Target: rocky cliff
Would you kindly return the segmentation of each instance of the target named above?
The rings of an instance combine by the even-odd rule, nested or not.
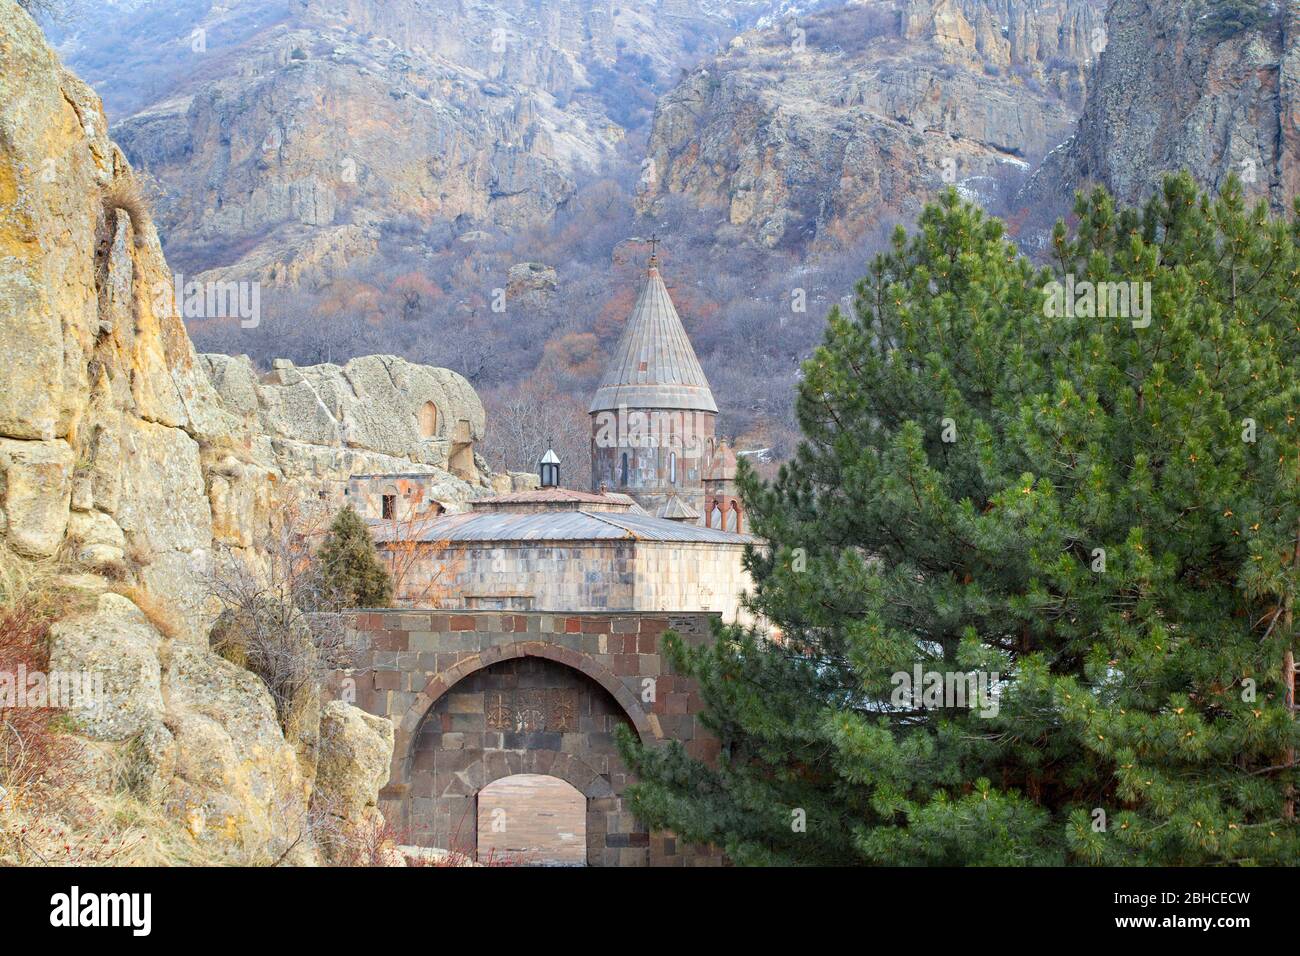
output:
[[[186,273],[317,286],[373,253],[389,228],[434,230],[444,237],[478,229],[514,229],[547,221],[573,196],[576,180],[611,162],[627,130],[645,121],[656,89],[666,86],[678,66],[713,49],[733,29],[781,6],[771,0],[717,0],[713,3],[503,0],[490,4],[425,0],[244,0],[212,6],[181,1],[162,18],[152,2],[106,11],[64,41],[65,54],[117,105],[114,134],[134,166],[151,174],[160,190],[159,215],[172,263]]]
[[[217,551],[256,570],[264,558],[258,547],[296,501],[317,500],[356,471],[422,471],[441,476],[454,496],[480,494],[489,484],[471,450],[483,431],[483,408],[463,378],[384,355],[310,370],[280,367],[264,378],[239,359],[196,355],[170,294],[171,276],[126,158],[111,139],[101,102],[88,86],[61,66],[36,25],[12,0],[0,0],[0,348],[6,356],[0,400],[0,556],[29,568],[58,566],[60,591],[71,595],[50,635],[50,665],[58,671],[101,674],[105,695],[71,710],[91,793],[108,793],[123,756],[131,756],[133,789],[160,807],[186,849],[179,855],[231,862],[316,862],[320,856],[304,829],[318,794],[373,817],[336,760],[324,790],[317,786],[317,759],[286,739],[265,684],[256,676],[208,650],[208,628],[216,610],[206,583]],[[306,736],[345,753],[392,749],[367,723],[336,715]],[[12,801],[0,801],[0,813],[22,812]]]
[[[1108,41],[1073,138],[1050,156],[1025,193],[1025,203],[1063,205],[1074,190],[1095,183],[1105,186],[1126,203],[1141,202],[1155,189],[1166,172],[1187,169],[1205,189],[1216,190],[1235,172],[1249,196],[1267,200],[1276,212],[1287,211],[1300,186],[1300,9],[1295,3],[1259,3],[1257,15],[1240,19],[1222,14],[1219,3],[1178,0],[1114,0],[1106,19]]]
[[[641,209],[651,211],[673,196],[722,210],[732,231],[770,247],[843,242],[882,222],[909,217],[947,183],[991,204],[1027,171],[1031,164],[1067,136],[1082,104],[1088,63],[1102,44],[1100,0],[866,0],[737,37],[725,54],[695,70],[661,100],[656,111],[640,198]]]

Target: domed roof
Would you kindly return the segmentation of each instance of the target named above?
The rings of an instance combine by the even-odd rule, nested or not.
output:
[[[697,410],[716,413],[717,407],[702,369],[658,269],[652,263],[638,298],[615,349],[613,358],[597,390],[588,412],[593,413],[621,408]]]

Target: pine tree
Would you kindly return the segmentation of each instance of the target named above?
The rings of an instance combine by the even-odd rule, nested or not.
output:
[[[333,522],[319,556],[324,592],[336,606],[348,608],[387,606],[391,599],[391,581],[387,571],[379,561],[370,532],[356,511],[349,504],[340,511]]]
[[[1258,28],[1268,20],[1269,13],[1265,10],[1263,0],[1210,0],[1204,9],[1202,22],[1205,29],[1213,35],[1220,38],[1229,38],[1245,31]]]
[[[753,529],[768,545],[748,556],[754,608],[779,630],[779,638],[722,626],[711,644],[690,649],[670,634],[667,651],[676,668],[700,682],[706,725],[724,744],[716,768],[691,760],[678,745],[649,750],[622,734],[619,747],[641,780],[628,793],[643,822],[723,847],[737,863],[1102,864],[1292,863],[1300,852],[1300,835],[1289,811],[1298,728],[1284,701],[1300,564],[1300,390],[1291,371],[1300,353],[1297,229],[1245,208],[1237,182],[1211,201],[1184,176],[1171,178],[1143,210],[1117,210],[1104,191],[1077,197],[1074,234],[1057,224],[1050,269],[1036,270],[1004,237],[1002,226],[951,192],[925,210],[912,237],[900,230],[860,283],[853,316],[832,311],[824,343],[805,366],[797,407],[805,441],[771,484],[742,469],[741,484]],[[997,672],[1001,691],[982,704],[899,694],[917,667],[943,676]],[[1122,316],[1083,282],[1149,283],[1149,324],[1137,299]]]

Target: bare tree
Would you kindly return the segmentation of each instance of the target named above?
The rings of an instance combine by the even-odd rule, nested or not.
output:
[[[554,449],[561,460],[562,483],[569,487],[585,488],[590,476],[590,421],[584,405],[579,399],[561,392],[552,384],[535,377],[517,387],[498,390],[484,397],[489,424],[481,450],[491,466],[504,470],[535,472],[542,456],[549,447]]]
[[[424,540],[427,532],[439,515],[432,511],[418,512],[411,508],[410,513],[390,522],[388,539],[379,547],[379,555],[389,574],[394,601],[405,606],[429,608],[438,608],[449,595],[456,571],[463,563],[463,555],[449,550],[450,540]]]
[[[80,4],[74,0],[18,0],[18,4],[35,19],[59,22],[65,22],[78,13]]]
[[[231,548],[219,547],[207,582],[209,590],[224,609],[213,628],[209,639],[213,650],[262,677],[272,695],[282,724],[287,729],[307,696],[318,693],[321,680],[332,671],[352,665],[347,610],[328,603],[315,553],[325,533],[326,513],[290,499],[273,508],[274,522],[253,548],[258,564],[254,564]]]

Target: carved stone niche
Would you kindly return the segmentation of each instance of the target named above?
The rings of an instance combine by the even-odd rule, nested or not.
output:
[[[575,732],[578,728],[578,690],[572,688],[497,690],[488,692],[485,703],[485,717],[487,726],[490,730],[520,733],[546,732],[561,733]]]

